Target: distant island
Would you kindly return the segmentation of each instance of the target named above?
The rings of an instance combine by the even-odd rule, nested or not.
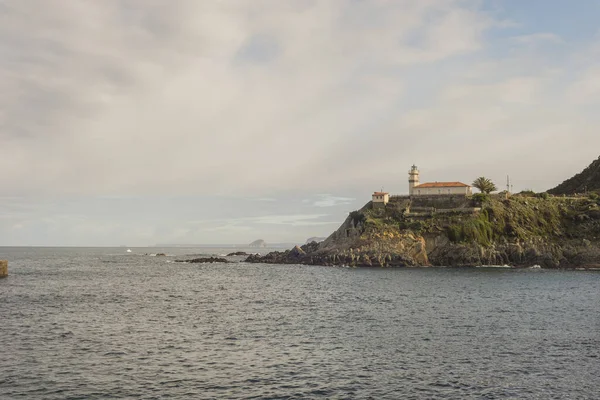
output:
[[[414,165],[409,172],[409,196],[391,195],[385,192],[373,192],[372,200],[359,210],[351,212],[339,229],[322,242],[313,242],[281,252],[249,256],[247,262],[329,265],[392,267],[413,266],[466,266],[509,265],[518,267],[569,268],[600,268],[600,157],[581,173],[548,192],[536,193],[527,190],[514,195],[506,191],[491,195],[497,188],[492,182],[482,177],[473,182],[483,193],[471,194],[471,186],[460,182],[432,182],[420,184],[418,169]]]
[[[267,247],[267,243],[263,240],[262,239],[258,239],[249,244],[248,246],[252,248],[263,248]]]

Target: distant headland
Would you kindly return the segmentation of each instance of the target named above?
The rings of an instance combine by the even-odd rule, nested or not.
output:
[[[249,244],[248,246],[252,248],[263,248],[267,247],[267,243],[262,239],[258,239]]]
[[[572,268],[600,268],[600,157],[581,173],[547,192],[539,193],[526,191],[513,195],[507,182],[507,190],[494,194],[497,189],[494,183],[483,177],[477,178],[471,186],[460,182],[437,182],[419,183],[419,169],[413,165],[409,171],[409,195],[395,195],[382,191],[373,193],[371,201],[359,210],[351,212],[339,228],[324,241],[305,244],[286,251],[249,256],[247,262],[390,267],[417,266],[466,266],[509,265],[517,267]],[[478,188],[481,193],[472,194],[472,186]]]

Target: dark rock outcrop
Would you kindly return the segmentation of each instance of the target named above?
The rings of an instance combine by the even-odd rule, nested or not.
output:
[[[238,252],[234,252],[227,254],[228,257],[235,256],[248,256],[249,254],[245,252],[241,251],[236,251]]]
[[[229,261],[224,258],[216,257],[200,257],[202,258],[198,258],[187,260],[175,260],[176,262],[195,263],[229,263]]]

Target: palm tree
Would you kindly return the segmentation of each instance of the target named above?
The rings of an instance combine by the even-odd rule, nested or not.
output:
[[[489,179],[484,177],[478,177],[472,184],[472,186],[478,189],[483,193],[488,194],[492,192],[497,190],[497,188],[495,184]]]

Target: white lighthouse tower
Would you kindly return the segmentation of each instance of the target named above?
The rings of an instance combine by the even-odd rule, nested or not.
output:
[[[410,170],[409,173],[409,195],[413,196],[414,192],[414,188],[419,185],[419,171],[416,165],[413,165]]]

